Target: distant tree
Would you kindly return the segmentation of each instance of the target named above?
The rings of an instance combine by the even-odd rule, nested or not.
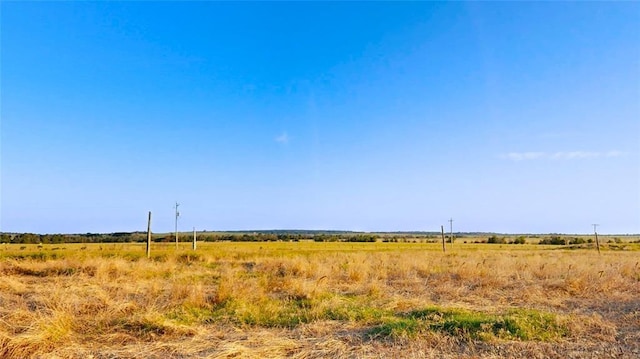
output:
[[[494,235],[493,235],[487,239],[487,243],[494,244],[505,244],[506,242],[504,238],[500,238]]]
[[[13,242],[16,243],[23,243],[27,244],[28,243],[33,244],[42,242],[41,241],[41,236],[36,234],[30,233],[23,233],[15,236]]]
[[[526,242],[526,237],[524,236],[518,236],[513,242],[513,244],[525,244]]]
[[[576,245],[583,244],[587,242],[582,238],[578,237],[577,237],[576,237],[569,240],[569,244]]]
[[[539,244],[548,245],[566,245],[567,243],[567,241],[563,238],[559,236],[553,236],[549,238],[545,238],[539,242]]]
[[[7,233],[2,233],[0,236],[0,243],[10,243],[11,241],[11,235]]]

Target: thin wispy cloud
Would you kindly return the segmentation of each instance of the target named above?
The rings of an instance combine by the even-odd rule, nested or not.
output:
[[[606,152],[582,151],[564,151],[548,153],[550,152],[510,152],[499,156],[500,158],[514,161],[533,160],[543,159],[550,160],[571,160],[586,159],[609,158],[622,157],[628,154],[621,151],[613,150]]]
[[[542,157],[545,156],[545,152],[511,152],[501,156],[502,158],[516,161],[537,159]]]
[[[290,139],[290,138],[286,132],[283,132],[283,133],[275,138],[275,141],[278,143],[284,144],[288,144]]]

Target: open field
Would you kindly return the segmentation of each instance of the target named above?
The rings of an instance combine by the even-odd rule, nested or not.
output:
[[[238,243],[199,243],[196,253],[185,242],[177,252],[173,244],[154,244],[151,260],[145,257],[144,244],[109,244],[3,245],[0,250],[0,358],[165,358],[290,357],[303,358],[345,357],[472,358],[481,357],[640,358],[640,243],[604,244],[600,255],[593,249],[532,245],[456,244],[444,254],[439,244],[417,243],[325,243],[301,242]]]

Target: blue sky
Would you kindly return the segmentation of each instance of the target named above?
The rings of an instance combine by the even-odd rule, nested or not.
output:
[[[174,200],[181,203],[180,229],[221,230],[264,229],[334,229],[376,231],[417,230],[435,231],[452,216],[455,230],[468,231],[588,233],[596,222],[603,233],[640,233],[640,29],[639,2],[536,3],[380,3],[46,2],[2,2],[1,7],[1,231],[72,233],[145,230],[147,211],[152,211],[154,231],[172,231]]]

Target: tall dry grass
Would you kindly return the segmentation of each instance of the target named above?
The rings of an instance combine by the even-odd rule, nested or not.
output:
[[[195,254],[185,248],[177,252],[165,248],[155,251],[152,259],[143,258],[142,246],[89,246],[85,251],[68,244],[53,255],[46,248],[4,249],[0,263],[0,358],[224,357],[370,357],[399,355],[408,357],[511,356],[560,356],[571,352],[584,357],[604,350],[625,358],[640,353],[640,284],[639,251],[604,251],[602,255],[586,250],[540,250],[533,247],[517,250],[486,245],[458,245],[446,255],[437,251],[438,245],[381,243],[349,244],[309,243],[204,243]],[[534,320],[548,317],[548,337]],[[521,324],[511,333],[500,326],[511,320]],[[474,332],[473,321],[481,321],[479,332]],[[411,314],[426,310],[431,314],[421,317]],[[459,323],[451,330],[447,323]]]

